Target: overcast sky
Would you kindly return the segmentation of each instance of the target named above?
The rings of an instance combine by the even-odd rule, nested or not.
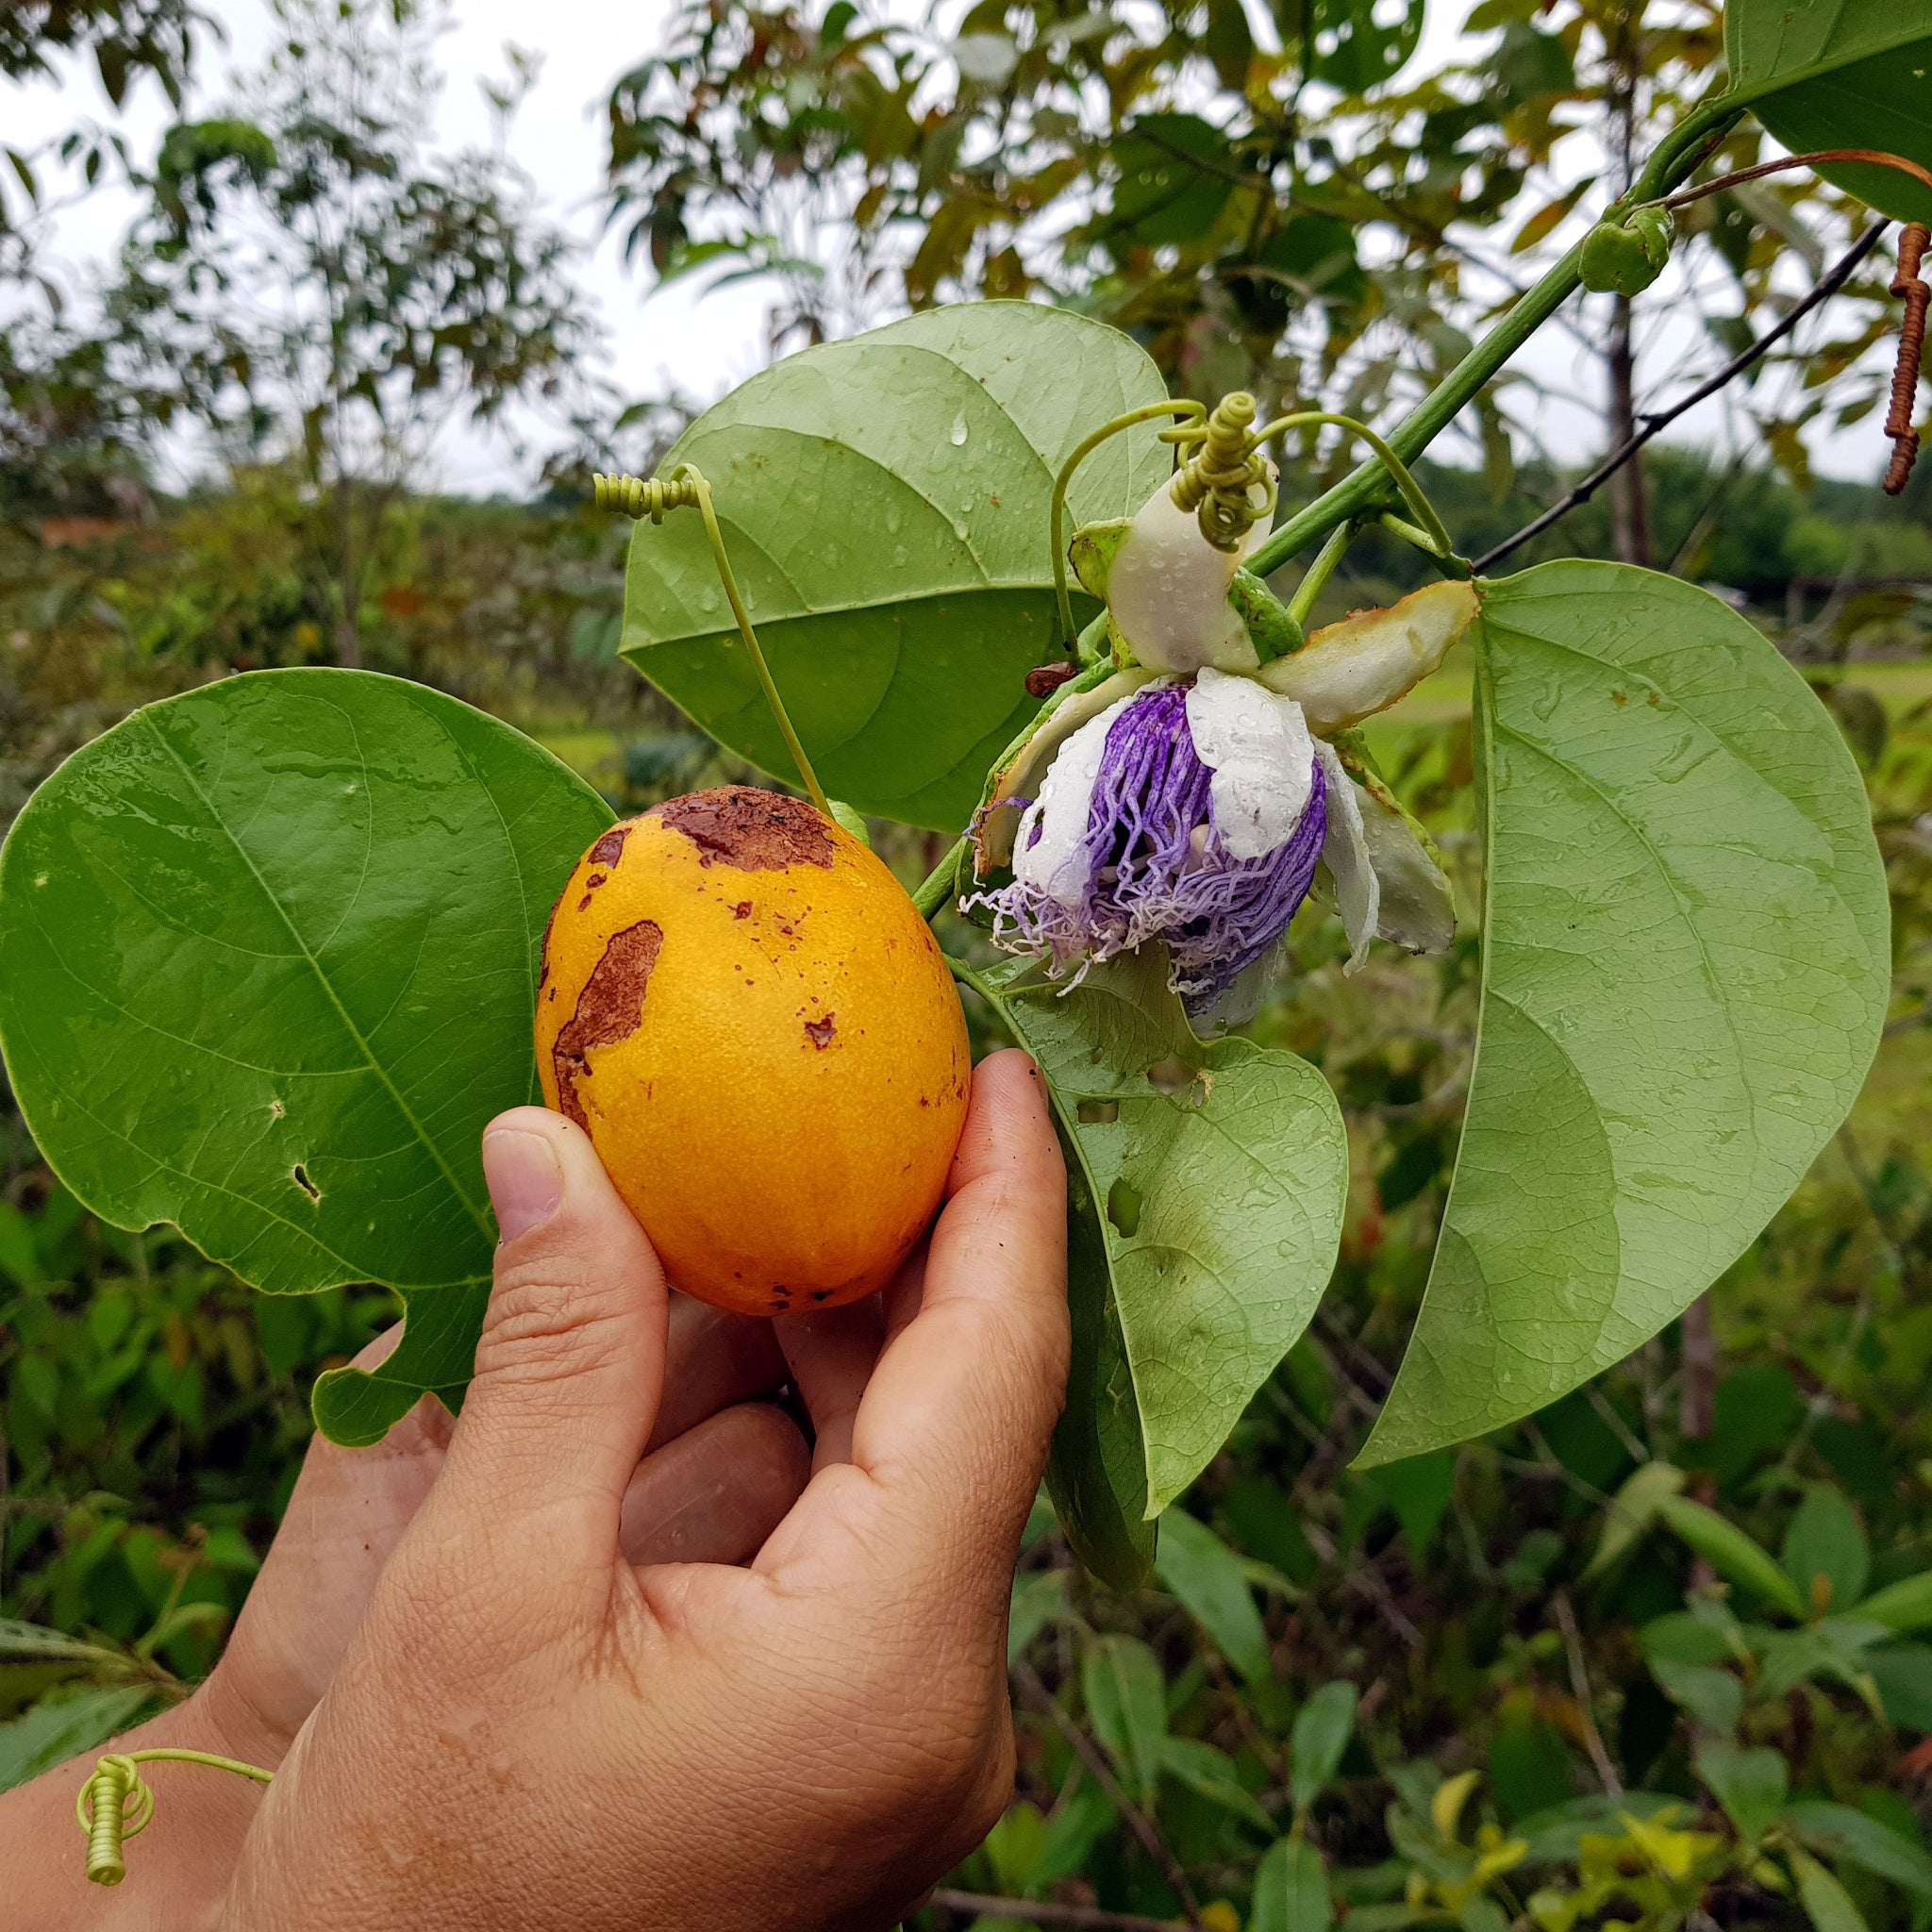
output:
[[[504,72],[504,44],[511,41],[541,57],[541,75],[520,109],[509,142],[511,154],[536,181],[548,213],[583,240],[587,252],[579,272],[610,331],[612,378],[631,396],[677,392],[709,401],[763,364],[767,292],[751,283],[706,296],[686,283],[649,296],[647,279],[623,267],[616,237],[601,237],[598,203],[604,152],[601,112],[611,80],[658,45],[669,0],[648,0],[622,8],[592,0],[458,0],[456,25],[439,45],[447,78],[434,138],[443,147],[485,144],[492,128],[477,82]],[[1593,396],[1601,381],[1596,364],[1573,339],[1553,328],[1518,360],[1555,393],[1542,407],[1538,427],[1558,458],[1574,461],[1601,440],[1600,420],[1560,395]],[[89,114],[110,118],[91,64],[64,69],[65,87],[0,85],[0,139],[26,148]],[[103,191],[62,216],[52,255],[62,278],[83,290],[92,265],[109,257],[133,208],[125,193]],[[263,0],[202,0],[227,30],[227,47],[204,54],[201,106],[221,98],[229,70],[257,63],[270,42],[271,18]],[[515,489],[521,481],[502,445],[460,427],[448,435],[441,455],[443,483],[458,490]],[[1881,472],[1889,450],[1874,416],[1851,430],[1811,437],[1814,462],[1825,474],[1871,479]],[[1647,364],[1659,382],[1702,371],[1713,359],[1707,344],[1685,331],[1657,341]],[[149,155],[168,116],[158,89],[143,84],[125,121],[137,151]],[[1463,7],[1437,2],[1418,66],[1452,52]],[[1725,435],[1724,405],[1714,402],[1688,418],[1674,434],[1707,441]]]

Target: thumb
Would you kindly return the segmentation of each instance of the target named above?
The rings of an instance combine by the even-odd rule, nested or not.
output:
[[[559,1114],[530,1106],[501,1114],[484,1132],[482,1158],[500,1231],[491,1292],[470,1384],[439,1488],[439,1501],[498,1524],[541,1516],[559,1529],[561,1560],[615,1557],[623,1496],[650,1434],[662,1393],[668,1310],[664,1275],[648,1240],[613,1188],[586,1133]]]

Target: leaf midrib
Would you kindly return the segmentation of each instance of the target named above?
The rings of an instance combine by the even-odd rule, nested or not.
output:
[[[321,964],[263,874],[200,783],[194,772],[149,713],[142,718],[152,735],[180,773],[182,778],[247,870],[288,933],[340,1021],[362,1055],[369,1071],[375,1075],[409,1128],[429,1155],[453,1192],[488,1241],[493,1241],[493,1229],[462,1185],[437,1141],[430,1136],[349,1013]],[[358,742],[358,754],[363,783],[368,785],[370,773]]]

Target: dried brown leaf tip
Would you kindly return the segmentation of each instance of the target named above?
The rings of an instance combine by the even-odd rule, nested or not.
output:
[[[1907,225],[1901,232],[1898,250],[1898,269],[1890,292],[1905,301],[1906,306],[1885,432],[1894,442],[1894,452],[1883,486],[1888,494],[1902,493],[1911,475],[1920,445],[1920,436],[1913,424],[1928,309],[1932,303],[1932,289],[1921,278],[1920,268],[1928,244],[1932,244],[1932,230],[1917,223]]]

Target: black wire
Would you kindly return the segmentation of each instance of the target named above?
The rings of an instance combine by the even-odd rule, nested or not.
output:
[[[1645,414],[1641,427],[1549,509],[1474,561],[1473,571],[1479,575],[1589,500],[1596,490],[1674,421],[1727,385],[1788,335],[1804,317],[1838,292],[1874,249],[1889,223],[1882,218],[1874,224],[1813,289],[1774,327],[1750,344],[1712,376],[1668,410]]]

